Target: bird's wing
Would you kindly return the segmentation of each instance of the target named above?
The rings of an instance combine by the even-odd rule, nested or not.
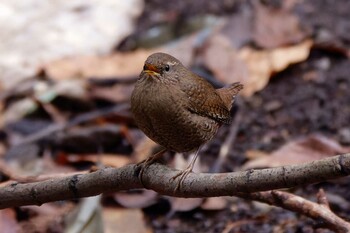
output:
[[[230,85],[216,90],[216,91],[223,101],[226,106],[229,110],[231,109],[233,104],[235,100],[236,95],[240,92],[239,91],[243,89],[243,85],[238,82],[237,82]]]
[[[212,85],[202,78],[194,74],[193,73],[191,79],[185,79],[181,80],[180,88],[185,94],[187,98],[186,105],[189,111],[193,112],[199,115],[213,119],[219,122],[227,124],[231,122],[231,118],[229,109],[226,106],[221,98]],[[196,80],[195,85],[193,84],[193,80]]]

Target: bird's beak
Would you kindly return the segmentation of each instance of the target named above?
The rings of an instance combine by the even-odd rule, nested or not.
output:
[[[145,73],[146,72],[147,74],[154,75],[158,75],[160,74],[160,70],[154,65],[150,64],[145,64],[143,69]]]

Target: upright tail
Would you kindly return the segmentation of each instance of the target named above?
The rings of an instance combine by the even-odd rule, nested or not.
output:
[[[235,82],[229,86],[221,88],[216,90],[219,95],[223,101],[228,110],[231,110],[233,104],[235,99],[235,97],[238,93],[239,91],[243,89],[243,85],[238,82]]]

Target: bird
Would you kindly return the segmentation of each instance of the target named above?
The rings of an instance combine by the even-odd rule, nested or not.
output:
[[[195,152],[195,155],[187,168],[183,170],[173,177],[174,180],[180,176],[176,189],[180,189],[186,177],[192,170],[198,155],[201,146],[213,138],[220,126],[231,123],[231,116],[230,112],[236,96],[244,86],[238,82],[234,83],[219,89],[215,89],[208,81],[194,73],[183,65],[177,58],[165,53],[158,52],[151,55],[147,58],[131,95],[131,109],[136,125],[151,139],[163,147],[161,151],[149,157],[144,161],[145,165],[141,170],[140,174],[142,174],[144,169],[161,157],[167,150],[178,152]]]

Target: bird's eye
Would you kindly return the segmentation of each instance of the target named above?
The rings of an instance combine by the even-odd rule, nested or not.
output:
[[[146,70],[147,68],[147,66],[145,64],[143,67],[143,70]]]
[[[165,65],[165,71],[169,72],[168,71],[170,70],[170,66],[169,65]]]

